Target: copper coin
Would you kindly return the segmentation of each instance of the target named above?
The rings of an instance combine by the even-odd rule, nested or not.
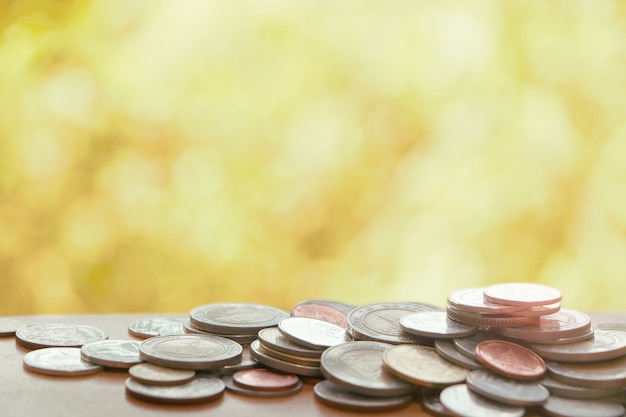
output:
[[[270,370],[268,369],[261,368],[257,369],[252,369],[235,372],[232,377],[235,383],[245,388],[259,390],[269,391],[284,390],[292,388],[296,386],[300,380],[297,375],[283,373]]]
[[[530,283],[504,283],[490,286],[484,289],[483,294],[486,301],[498,304],[518,306],[543,306],[560,302],[562,298],[561,292],[554,288],[543,285]]]
[[[528,349],[520,345],[510,342],[499,340],[489,340],[479,343],[476,347],[476,358],[488,368],[495,372],[515,379],[530,380],[537,379],[543,376],[546,371],[546,364],[540,356]]]
[[[347,329],[348,327],[347,315],[332,305],[318,301],[304,301],[293,307],[291,311],[291,316],[296,317],[301,317],[312,318],[325,321]]]

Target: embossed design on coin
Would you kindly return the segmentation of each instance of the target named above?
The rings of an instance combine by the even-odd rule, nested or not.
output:
[[[89,362],[108,367],[119,368],[128,368],[143,361],[139,356],[139,342],[130,340],[103,340],[84,344],[81,348],[81,357],[85,360]]]
[[[232,377],[234,382],[239,385],[249,389],[270,391],[290,389],[296,386],[300,380],[295,374],[289,374],[273,371],[269,369],[260,368],[260,369],[243,370],[234,373]]]
[[[342,409],[353,411],[368,412],[378,412],[395,410],[407,406],[412,400],[412,395],[407,395],[388,397],[376,397],[361,395],[355,393],[347,389],[328,380],[324,380],[314,385],[314,395],[320,401],[332,407]]]
[[[219,304],[212,304],[196,307],[190,313],[190,320],[192,325],[200,329],[216,333],[233,334],[256,334],[260,330],[267,327],[277,326],[278,322],[283,319],[289,317],[289,313],[283,310],[270,306],[254,304],[238,303],[221,303]]]
[[[499,340],[489,340],[479,343],[476,347],[476,358],[487,367],[493,371],[511,378],[528,380],[537,379],[544,375],[546,371],[546,366],[543,360],[540,356],[528,349],[520,345],[510,342]]]
[[[159,336],[159,330],[165,326],[179,325],[184,321],[180,318],[160,317],[153,317],[151,318],[144,318],[135,320],[130,323],[128,327],[128,332],[132,335],[136,337],[145,339],[151,337]]]
[[[486,398],[471,391],[466,384],[458,384],[447,387],[440,393],[440,400],[444,407],[455,415],[466,417],[522,417],[525,412],[525,408],[520,406],[514,406],[500,403]]]
[[[224,382],[220,379],[216,377],[206,376],[197,376],[191,381],[184,384],[168,386],[161,386],[144,384],[130,377],[126,379],[125,384],[127,393],[132,396],[139,399],[152,402],[179,404],[192,404],[210,401],[221,397],[225,388]]]
[[[490,286],[484,289],[483,293],[485,300],[493,303],[517,306],[542,306],[557,303],[561,301],[562,295],[560,291],[554,288],[540,284],[528,283],[504,283]]]
[[[322,350],[335,345],[351,340],[351,338],[344,328],[328,322],[316,319],[303,317],[290,317],[282,320],[278,323],[278,328],[282,335],[294,342],[313,349],[318,349]]]
[[[93,326],[79,324],[59,323],[46,323],[42,324],[34,324],[23,327],[16,332],[16,343],[28,349],[35,349],[49,347],[80,347],[86,343],[107,339],[106,333],[102,330]]]
[[[146,361],[158,365],[186,369],[207,369],[235,363],[241,359],[243,349],[241,345],[226,338],[214,336],[186,334],[185,335],[159,336],[144,340],[140,346],[140,358]]]
[[[103,370],[102,366],[84,361],[81,357],[81,352],[80,348],[56,348],[44,348],[28,352],[23,358],[23,364],[24,368],[37,373],[59,376],[79,376],[97,373]]]
[[[142,383],[150,385],[167,385],[167,386],[188,383],[195,377],[196,373],[194,370],[169,368],[156,365],[149,363],[142,363],[132,366],[129,370],[129,374],[136,380]]]
[[[357,394],[381,397],[396,396],[409,394],[415,390],[415,386],[397,378],[383,368],[383,355],[386,350],[392,349],[393,345],[381,342],[358,341],[349,342],[328,348],[321,356],[321,369],[324,376],[328,379],[344,387]]]

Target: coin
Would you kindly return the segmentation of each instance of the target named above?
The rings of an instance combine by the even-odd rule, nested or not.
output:
[[[196,376],[193,380],[184,384],[166,386],[150,385],[142,383],[130,377],[125,380],[126,391],[130,395],[136,398],[146,401],[162,403],[181,404],[190,404],[201,403],[211,401],[221,397],[225,388],[224,382],[219,378],[211,376]]]
[[[619,358],[603,361],[584,363],[573,363],[546,361],[547,368],[550,376],[558,380],[566,383],[588,387],[606,388],[620,386],[626,384],[626,355]]]
[[[264,328],[258,332],[258,340],[265,346],[272,349],[272,350],[299,357],[314,358],[319,359],[321,357],[322,351],[318,349],[312,349],[302,345],[293,342],[283,336],[280,332],[277,327]]]
[[[70,347],[53,347],[49,348],[43,348],[28,352],[23,358],[23,365],[25,369],[38,373],[57,376],[80,376],[92,374],[102,371],[103,367],[83,360],[81,357],[81,349]]]
[[[483,369],[484,367],[481,363],[474,359],[460,352],[455,348],[453,343],[449,341],[441,340],[437,340],[435,343],[435,349],[438,354],[449,361],[463,367],[470,369]]]
[[[395,377],[383,367],[383,353],[394,346],[387,343],[367,341],[357,341],[340,344],[329,348],[321,356],[321,369],[324,376],[328,379],[340,385],[357,394],[384,397],[406,395],[416,390],[415,386]]]
[[[385,368],[390,372],[397,377],[413,384],[428,387],[443,387],[464,382],[469,372],[468,368],[461,367],[443,358],[432,347],[417,345],[400,345],[385,351],[383,355],[383,363]]]
[[[233,375],[223,376],[222,379],[227,389],[232,392],[252,397],[269,398],[274,398],[287,396],[298,393],[302,390],[303,384],[300,380],[294,386],[287,389],[275,390],[263,390],[247,388],[236,384],[233,380]]]
[[[175,323],[163,326],[163,327],[158,328],[158,335],[161,336],[174,335],[179,334],[183,334],[185,333],[185,329],[182,321],[179,323]]]
[[[195,377],[196,373],[194,370],[169,368],[156,365],[149,363],[140,363],[129,368],[129,374],[134,379],[144,384],[153,385],[168,385],[166,386],[188,383]]]
[[[613,330],[607,329],[596,329],[593,339],[575,343],[560,345],[536,344],[530,346],[532,350],[544,358],[550,360],[568,362],[588,362],[618,358],[626,353],[626,331]]]
[[[347,410],[361,412],[379,412],[396,410],[409,405],[412,400],[412,395],[405,395],[389,397],[376,397],[361,395],[355,393],[343,387],[328,380],[324,380],[314,385],[313,389],[315,397],[321,402],[332,407]]]
[[[400,320],[400,325],[403,330],[409,333],[419,336],[439,339],[470,336],[476,332],[477,328],[473,326],[449,319],[445,312],[433,311],[435,312],[422,312],[414,313],[403,316]]]
[[[184,334],[186,335],[159,336],[144,340],[140,345],[140,358],[146,361],[158,365],[186,369],[201,369],[214,368],[235,363],[241,359],[243,347],[237,343],[225,338],[214,336]]]
[[[84,344],[81,348],[81,357],[85,360],[89,362],[107,367],[116,368],[128,368],[136,364],[143,362],[139,356],[139,342],[130,340],[102,340]]]
[[[466,382],[469,389],[483,396],[506,404],[524,406],[534,406],[543,404],[548,398],[550,394],[549,390],[539,383],[528,381],[520,381],[502,376],[487,370],[476,370],[469,373]]]
[[[494,328],[499,327],[510,328],[508,327],[527,325],[532,324],[536,322],[536,317],[516,316],[508,314],[491,315],[471,313],[459,310],[451,306],[447,306],[446,311],[447,316],[452,319],[459,322],[474,326],[485,327],[490,327]]]
[[[301,380],[294,374],[288,374],[263,368],[258,369],[244,370],[235,372],[232,376],[233,381],[238,385],[248,389],[269,391],[284,390],[295,387]]]
[[[503,305],[489,302],[484,299],[484,288],[469,288],[467,289],[458,290],[448,294],[448,305],[460,311],[478,314],[510,314],[525,308],[521,306]]]
[[[490,340],[479,343],[476,347],[476,357],[485,366],[493,371],[511,378],[527,380],[537,379],[544,375],[546,371],[546,366],[542,358],[532,351],[520,345],[510,342],[499,340]]]
[[[624,415],[625,409],[623,405],[616,403],[606,401],[594,400],[581,400],[562,398],[555,396],[551,396],[546,403],[542,405],[542,410],[545,415],[555,417],[620,417]]]
[[[2,317],[0,320],[0,337],[7,336],[11,336],[15,335],[16,331],[26,326],[28,324],[21,320],[15,318],[7,317]]]
[[[589,328],[588,330],[581,334],[569,337],[557,338],[546,338],[543,340],[533,340],[532,342],[524,339],[520,339],[509,337],[506,338],[512,341],[518,341],[523,344],[531,343],[535,345],[543,344],[558,345],[570,344],[592,339],[595,332],[593,328]]]
[[[400,319],[407,314],[423,311],[436,311],[431,307],[416,303],[404,302],[406,303],[378,303],[370,304],[358,307],[351,311],[348,316],[349,330],[356,339],[361,340],[366,340],[383,342],[395,344],[412,343],[419,343],[421,340],[415,336],[407,333],[400,327]]]
[[[273,349],[265,345],[261,342],[259,346],[258,350],[262,353],[277,359],[295,364],[313,367],[320,367],[320,358],[314,358],[302,357],[294,355],[287,354]]]
[[[591,327],[591,321],[589,316],[583,312],[567,309],[562,309],[557,313],[539,317],[535,323],[518,327],[502,328],[493,329],[494,332],[506,336],[519,339],[523,339],[529,342],[542,341],[551,339],[577,336],[586,333]]]
[[[468,388],[466,384],[458,384],[447,387],[443,389],[440,395],[440,400],[444,407],[456,416],[467,417],[483,417],[487,416],[494,417],[522,417],[525,412],[525,407],[508,405],[491,400],[473,392]]]
[[[584,387],[577,385],[568,384],[553,378],[548,375],[544,375],[538,382],[548,389],[550,393],[556,396],[563,397],[581,399],[600,399],[621,393],[625,389],[620,385],[608,388],[604,387]]]
[[[348,328],[347,313],[339,309],[333,304],[317,300],[309,300],[298,303],[291,310],[291,316],[296,317],[306,317],[326,321],[346,329]],[[354,307],[353,307],[347,311],[351,311]]]
[[[43,324],[34,324],[28,325],[20,329],[16,333],[16,343],[28,349],[36,349],[48,347],[80,347],[86,343],[107,339],[106,333],[102,330],[93,326],[79,324],[61,323],[45,323]]]
[[[143,318],[132,321],[128,326],[128,333],[136,337],[145,339],[150,337],[159,336],[159,329],[167,326],[180,324],[183,320],[178,318],[164,317],[154,317],[150,318]]]
[[[311,318],[301,317],[289,317],[282,320],[278,323],[278,329],[284,337],[294,342],[310,348],[322,350],[335,345],[343,343],[351,339],[344,328],[328,322]]]
[[[289,313],[275,307],[255,304],[237,303],[221,303],[217,304],[210,304],[194,308],[190,313],[190,321],[193,326],[200,329],[216,333],[233,334],[257,334],[259,330],[268,327],[277,326],[279,321],[285,318],[289,317]]]
[[[257,334],[230,334],[211,332],[200,329],[193,326],[189,320],[185,320],[182,324],[183,328],[183,334],[187,333],[194,334],[200,334],[212,336],[217,336],[227,338],[236,342],[242,345],[248,345],[257,338]]]
[[[250,345],[250,350],[252,357],[262,364],[270,368],[289,373],[292,373],[303,376],[315,377],[322,376],[321,371],[319,366],[312,366],[302,365],[278,359],[271,356],[264,352],[259,341],[257,340]]]
[[[242,354],[240,360],[237,362],[229,365],[225,365],[218,369],[221,375],[228,375],[240,370],[251,369],[257,368],[259,365],[258,361],[252,357],[249,345],[242,345]]]
[[[497,339],[500,337],[490,333],[486,331],[479,331],[472,335],[468,337],[458,338],[453,339],[452,342],[455,348],[461,353],[472,359],[476,359],[476,346],[480,343],[487,340],[492,340]]]
[[[441,389],[429,388],[431,389],[423,389],[420,395],[420,402],[424,410],[431,414],[435,416],[442,417],[449,417],[453,416],[450,412],[446,410],[440,400],[440,395]]]
[[[531,283],[504,283],[490,286],[484,289],[483,294],[486,301],[499,304],[518,306],[540,306],[557,303],[561,301],[562,295],[560,291],[551,287],[543,285]]]

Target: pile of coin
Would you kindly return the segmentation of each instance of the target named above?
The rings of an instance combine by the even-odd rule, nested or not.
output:
[[[235,394],[259,397],[276,397],[300,393],[304,382],[315,384],[313,391],[317,400],[332,407],[358,411],[384,411],[405,407],[418,397],[424,409],[440,416],[522,416],[528,410],[550,416],[578,416],[609,417],[623,415],[626,401],[626,323],[604,323],[593,328],[587,314],[561,307],[561,293],[554,288],[528,283],[513,283],[454,291],[448,296],[446,309],[420,302],[383,302],[357,306],[330,300],[308,300],[298,303],[289,312],[271,306],[241,303],[215,303],[192,308],[187,319],[160,317],[137,320],[128,325],[128,334],[144,340],[109,340],[103,331],[91,326],[62,323],[29,324],[0,321],[0,332],[7,334],[6,326],[15,327],[16,344],[32,350],[24,355],[24,368],[33,372],[70,376],[94,373],[111,368],[127,369],[126,390],[129,395],[148,401],[182,404],[210,401],[220,397],[227,390]]]

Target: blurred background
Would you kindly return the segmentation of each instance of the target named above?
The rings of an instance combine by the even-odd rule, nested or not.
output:
[[[287,309],[306,298],[326,298],[356,304],[384,301],[422,301],[444,306],[451,290],[524,280],[554,286],[562,290],[564,308],[623,311],[626,278],[626,7],[618,1],[333,1],[220,1],[102,0],[84,1],[2,0],[0,8],[0,314],[152,312],[186,312],[201,304],[225,301],[265,303]]]

